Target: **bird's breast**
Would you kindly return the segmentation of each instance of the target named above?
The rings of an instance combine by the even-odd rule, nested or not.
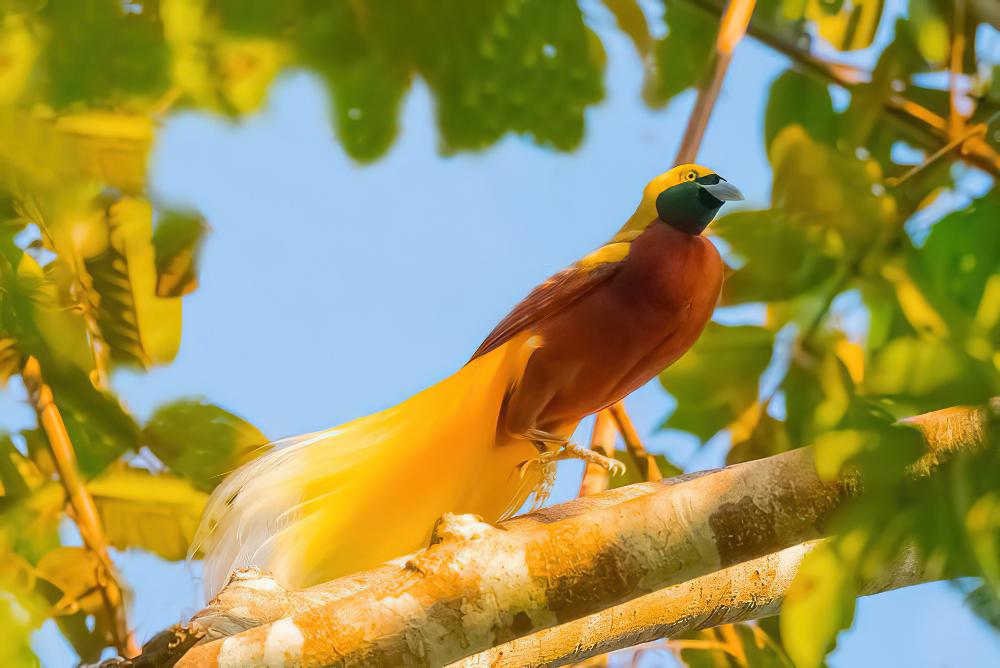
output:
[[[542,428],[556,429],[558,425],[570,424],[617,401],[649,380],[689,350],[710,318],[720,295],[724,264],[712,243],[703,237],[685,234],[656,222],[633,242],[624,266],[607,284],[597,289],[558,316],[538,325],[543,345],[531,360],[525,380],[546,385],[536,393],[540,398],[551,394],[537,420]]]

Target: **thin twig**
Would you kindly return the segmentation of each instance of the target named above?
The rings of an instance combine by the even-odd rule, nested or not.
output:
[[[755,0],[730,0],[722,15],[719,32],[716,41],[714,66],[712,76],[706,85],[701,86],[684,135],[675,160],[675,164],[691,163],[695,161],[703,136],[723,82],[735,48],[745,33],[755,6]]]
[[[616,428],[614,420],[608,411],[602,411],[596,414],[589,448],[607,457],[613,457],[615,448]],[[608,489],[609,483],[609,475],[606,469],[594,463],[587,463],[585,468],[578,495],[582,497],[602,492]]]
[[[962,60],[964,55],[965,43],[964,25],[965,21],[965,0],[955,0],[949,68],[949,132],[952,136],[956,136],[964,129],[965,119],[960,113],[958,107],[958,101],[959,97],[958,86],[959,79],[962,73]]]
[[[54,401],[52,390],[45,382],[37,358],[28,357],[22,369],[22,377],[42,428],[48,440],[58,476],[65,491],[83,542],[87,549],[96,556],[100,571],[96,574],[104,607],[109,619],[109,625],[116,648],[123,656],[130,657],[139,654],[139,648],[128,628],[122,593],[115,568],[107,552],[107,543],[95,502],[80,478],[77,467],[75,452],[59,410]]]
[[[607,409],[615,423],[637,468],[644,480],[651,481],[661,480],[662,476],[654,457],[646,450],[622,402],[618,402]]]
[[[866,77],[854,67],[826,61],[801,48],[795,43],[778,34],[759,21],[751,21],[746,33],[793,60],[809,72],[850,91],[860,84],[866,83]],[[933,149],[950,140],[947,120],[935,113],[899,94],[891,94],[883,102],[890,118],[902,124],[928,147]],[[995,177],[1000,176],[1000,155],[983,139],[973,137],[963,146],[965,150],[959,154],[961,159],[986,171]],[[723,3],[719,0],[687,0],[690,4],[716,16],[723,13]]]
[[[884,180],[883,185],[887,188],[896,188],[955,149],[963,145],[970,139],[978,135],[985,136],[990,125],[1000,114],[995,114],[988,122],[978,124],[970,128],[963,134],[950,141],[934,153],[899,177],[889,177]]]

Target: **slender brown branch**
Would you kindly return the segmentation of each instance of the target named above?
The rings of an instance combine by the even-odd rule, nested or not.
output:
[[[589,448],[607,457],[614,457],[616,430],[614,421],[608,411],[602,411],[596,414]],[[589,496],[607,490],[609,485],[609,474],[605,468],[593,463],[587,463],[583,475],[578,495],[582,497]]]
[[[662,475],[654,458],[645,448],[622,402],[618,402],[608,409],[625,443],[626,447],[643,479],[649,481],[656,481],[661,479]]]
[[[689,117],[688,124],[675,160],[675,164],[691,163],[695,161],[709,120],[719,93],[735,48],[745,33],[755,6],[755,0],[730,0],[723,11],[715,48],[715,56],[712,77],[700,87],[694,107]]]
[[[747,34],[791,59],[807,71],[829,82],[851,91],[866,81],[866,76],[855,68],[837,63],[831,63],[817,57],[768,27],[760,21],[751,21],[747,30]],[[890,117],[902,125],[927,148],[933,151],[952,139],[949,133],[949,125],[946,119],[899,94],[891,94],[882,102]],[[973,137],[962,146],[963,150],[958,154],[961,159],[986,171],[994,177],[1000,176],[1000,156],[983,138]],[[691,4],[719,17],[725,9],[722,0],[686,0]]]
[[[953,17],[949,66],[949,109],[948,128],[950,135],[956,136],[964,130],[965,119],[960,113],[958,106],[959,96],[958,83],[962,73],[962,61],[965,49],[965,0],[955,0]]]
[[[45,383],[40,366],[36,358],[28,357],[22,369],[22,377],[42,428],[48,440],[58,476],[67,496],[68,502],[85,547],[96,556],[100,571],[96,576],[115,646],[123,656],[134,656],[140,652],[128,627],[123,596],[116,570],[107,550],[107,543],[95,503],[79,476],[74,449],[59,410],[55,403],[51,388]]]

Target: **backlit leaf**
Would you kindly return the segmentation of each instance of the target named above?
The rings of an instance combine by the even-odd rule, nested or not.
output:
[[[60,547],[46,554],[36,566],[36,574],[56,586],[62,593],[62,598],[56,606],[57,614],[73,614],[79,611],[89,614],[100,614],[104,608],[104,596],[102,592],[102,584],[106,583],[106,576],[102,575],[102,566],[92,551],[83,547]],[[120,593],[115,587],[105,587],[114,604],[118,604]]]
[[[770,362],[772,348],[772,333],[762,327],[746,326],[725,326],[710,322],[697,342],[687,354],[661,374],[660,379],[663,387],[677,399],[677,408],[664,424],[666,428],[683,430],[694,434],[704,441],[731,424],[757,400],[760,375]]]
[[[231,471],[260,453],[268,440],[259,430],[241,418],[219,407],[200,399],[183,399],[159,407],[144,428],[143,439],[152,452],[173,470],[191,479],[200,489],[211,490]]]
[[[795,70],[787,70],[773,82],[768,96],[765,116],[764,135],[765,146],[769,153],[772,143],[782,129],[793,124],[801,125],[813,140],[831,145],[835,142],[838,126],[838,121],[827,85],[819,80]]]
[[[616,450],[614,454],[615,459],[625,464],[625,473],[615,476],[609,476],[608,489],[614,489],[647,480],[642,476],[630,454],[626,451]],[[682,474],[683,470],[671,462],[662,454],[651,454],[655,462],[662,478],[670,478]]]
[[[106,217],[110,232],[110,244],[105,252],[86,261],[86,267],[92,277],[98,303],[97,321],[103,339],[111,349],[112,358],[120,362],[146,367],[171,361],[180,344],[181,302],[176,298],[162,298],[156,295],[157,280],[152,231],[152,215],[150,205],[144,200],[125,198],[108,206]]]
[[[820,35],[830,42],[835,48],[845,51],[867,48],[873,41],[883,11],[883,0],[855,0],[848,2],[829,0],[808,0],[806,15],[818,25]]]
[[[154,231],[152,241],[155,251],[155,261],[157,274],[156,293],[157,297],[178,297],[194,291],[198,284],[197,267],[200,250],[208,228],[203,218],[198,214],[175,211],[167,211],[160,216]]]
[[[655,44],[654,54],[658,76],[651,87],[647,87],[646,98],[652,105],[663,105],[680,93],[700,83],[701,79],[709,74],[718,24],[710,15],[689,3],[678,0],[671,0],[664,3],[664,19],[668,29],[667,35]]]
[[[823,664],[823,658],[834,645],[837,633],[850,625],[853,618],[855,597],[857,593],[852,566],[832,543],[820,543],[805,557],[785,598],[780,617],[781,638],[785,648],[797,668],[817,668]]]
[[[822,229],[794,224],[781,210],[741,211],[727,215],[713,223],[713,231],[726,240],[740,264],[733,274],[727,277],[723,293],[723,302],[727,304],[783,300],[817,287],[833,275],[835,265],[833,259],[822,252]],[[795,262],[787,262],[786,258],[795,258]]]
[[[117,465],[103,475],[89,482],[87,488],[95,500],[109,543],[119,549],[139,548],[169,560],[184,559],[198,524],[208,494],[194,488],[190,482],[168,474],[154,474],[144,470]]]

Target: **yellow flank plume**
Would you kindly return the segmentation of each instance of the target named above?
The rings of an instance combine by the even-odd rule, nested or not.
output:
[[[538,345],[537,338],[523,334],[470,363],[453,375],[395,407],[323,432],[279,441],[270,452],[235,471],[213,492],[193,545],[207,554],[204,573],[206,592],[210,596],[219,591],[234,568],[249,563],[268,569],[287,587],[305,587],[391,560],[427,546],[434,523],[444,512],[472,512],[494,522],[519,507],[538,483],[537,467],[530,468],[522,480],[517,465],[536,456],[536,449],[525,440],[497,439],[497,424],[502,401]]]

